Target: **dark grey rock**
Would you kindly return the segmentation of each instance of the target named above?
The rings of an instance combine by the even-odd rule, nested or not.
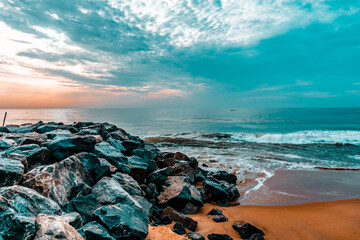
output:
[[[254,226],[249,223],[246,223],[244,224],[240,222],[238,222],[232,225],[233,229],[237,231],[242,239],[247,239],[251,237],[252,235],[257,234],[264,235],[264,232],[258,228]]]
[[[164,182],[167,180],[169,175],[170,175],[171,171],[169,168],[161,168],[163,169],[159,169],[153,172],[147,176],[147,183],[152,183],[152,182],[156,184]]]
[[[136,180],[141,183],[143,183],[147,174],[148,163],[146,159],[141,158],[137,156],[133,156],[127,159],[130,166],[131,172],[130,170],[130,175]]]
[[[130,169],[128,165],[128,161],[126,157],[120,152],[115,148],[108,143],[106,142],[101,142],[96,145],[94,153],[99,157],[101,158],[105,158],[108,162],[115,166],[118,170],[122,170],[125,172],[130,172]]]
[[[186,234],[186,237],[190,239],[191,240],[205,240],[205,238],[201,235],[199,233],[193,232],[189,232],[191,233]]]
[[[103,226],[95,221],[93,221],[88,223],[81,228],[81,231],[84,233],[86,240],[115,240],[115,238],[113,238]]]
[[[61,215],[61,210],[58,204],[52,200],[44,197],[34,190],[16,185],[9,187],[4,187],[0,188],[0,235],[7,239],[21,240],[26,239],[30,239],[35,233],[35,218],[39,213]]]
[[[212,211],[211,209],[207,215],[222,215],[223,211],[217,208],[213,208]]]
[[[142,190],[137,181],[135,181],[132,177],[127,174],[126,174],[118,172],[110,176],[112,178],[118,182],[126,192],[133,196],[144,196],[145,194]]]
[[[210,176],[215,178],[219,180],[223,180],[229,183],[236,184],[237,179],[236,175],[228,173],[229,172],[223,171],[216,171],[218,172],[211,173]]]
[[[17,184],[21,179],[24,173],[24,168],[23,164],[19,161],[4,158],[0,156],[0,187],[7,186],[11,186]]]
[[[212,233],[214,234],[210,234],[207,236],[209,240],[233,240],[233,238],[232,238],[226,234],[216,234]]]
[[[181,213],[170,207],[166,207],[163,211],[161,217],[162,219],[167,218],[171,219],[171,221],[173,221],[181,223],[183,226],[192,231],[195,231],[197,226],[197,222],[189,217]]]
[[[123,239],[144,240],[148,233],[148,220],[146,214],[142,210],[142,209],[132,205],[124,204],[116,204],[114,205],[110,205],[104,206],[98,209],[94,213],[94,215],[99,222],[105,227],[114,238],[119,239]]]
[[[62,220],[69,224],[76,229],[82,227],[82,218],[80,214],[76,212],[70,212],[72,213],[68,213],[64,214],[61,216]]]
[[[183,235],[186,234],[186,230],[185,228],[181,223],[177,222],[174,224],[173,230],[172,231],[179,235]]]
[[[95,195],[91,194],[89,195],[83,196],[79,196],[75,198],[74,198],[70,201],[63,207],[64,211],[68,212],[69,213],[74,212],[78,212],[81,216],[84,224],[85,223],[93,220],[92,215],[93,217],[93,213],[97,208],[101,207],[101,205],[98,201]]]
[[[227,206],[229,202],[233,201],[234,200],[240,196],[239,192],[235,185],[222,180],[220,180],[213,178],[207,178],[203,183],[204,188],[209,195],[210,193],[210,199],[217,202],[217,204],[223,206]]]
[[[258,233],[251,235],[249,239],[247,240],[265,240],[262,234]]]
[[[215,216],[211,219],[215,222],[224,222],[228,221],[228,218],[223,215],[217,215]]]
[[[25,145],[21,146],[13,147],[6,150],[5,155],[7,157],[14,153],[21,154],[25,156],[27,160],[29,167],[33,165],[40,164],[45,164],[49,162],[50,151],[47,148],[43,147],[39,147],[38,145],[34,144],[28,144],[30,145]]]

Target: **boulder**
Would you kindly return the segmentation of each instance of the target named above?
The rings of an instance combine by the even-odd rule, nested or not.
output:
[[[83,223],[85,223],[93,220],[93,212],[100,207],[101,207],[101,205],[98,201],[95,195],[91,194],[89,195],[83,196],[79,196],[72,199],[72,200],[65,204],[63,208],[63,210],[69,213],[73,212],[77,212],[81,215]]]
[[[0,156],[0,187],[7,186],[11,186],[17,184],[21,179],[24,173],[24,168],[23,164],[19,161],[4,158]]]
[[[92,192],[96,197],[98,201],[99,202],[104,205],[107,204],[111,204],[122,203],[137,206],[141,208],[137,202],[131,197],[129,193],[125,191],[119,183],[119,182],[112,178],[108,177],[103,177],[98,183],[93,186]]]
[[[181,213],[170,207],[166,207],[163,211],[161,217],[162,219],[167,218],[173,221],[181,223],[183,226],[192,231],[195,231],[197,226],[197,222],[189,217]]]
[[[247,239],[251,237],[252,235],[257,234],[264,235],[264,232],[256,227],[250,224],[251,223],[246,223],[244,224],[240,222],[238,222],[232,225],[233,229],[237,231],[242,239]]]
[[[64,221],[61,217],[54,216],[50,216],[45,214],[40,214],[36,216],[36,221],[35,223],[37,232],[35,237],[34,240],[58,240],[56,239],[67,240],[69,239],[74,240],[85,240],[76,230],[76,229],[69,224]]]
[[[82,218],[80,214],[76,212],[72,212],[70,213],[64,214],[61,216],[62,220],[69,224],[76,229],[82,227]]]
[[[251,235],[249,239],[247,240],[265,240],[263,236],[264,235],[259,234],[261,233],[257,233],[252,235]]]
[[[216,234],[212,233],[214,234],[210,234],[207,236],[209,240],[233,240],[233,238],[232,238],[226,234]]]
[[[157,184],[152,183],[148,184],[146,187],[146,184],[144,189],[146,198],[151,199],[155,198],[160,195],[160,193],[156,185]]]
[[[166,181],[167,180],[169,175],[170,175],[171,171],[169,168],[163,168],[155,171],[148,175],[146,180],[147,183],[151,183],[160,184]]]
[[[116,139],[112,137],[110,137],[105,141],[108,143],[118,151],[123,153],[127,151],[122,144],[122,142],[121,141]]]
[[[13,146],[14,144],[15,146],[15,142],[13,140],[7,139],[1,139],[0,142],[0,150],[5,150]]]
[[[184,226],[180,223],[176,222],[173,227],[173,230],[172,231],[179,235],[183,235],[186,234],[186,230]]]
[[[141,143],[133,140],[124,140],[122,143],[122,144],[127,151],[128,153],[132,153],[132,151],[140,147],[141,147]]]
[[[93,181],[91,175],[78,158],[72,156],[60,162],[45,166],[41,166],[34,169],[30,171],[24,175],[22,185],[34,189],[44,196],[52,199],[57,202],[60,206],[64,206],[66,202],[70,201],[72,196],[76,196],[77,194],[75,190],[80,190],[83,188],[84,184],[91,185]]]
[[[33,165],[40,164],[45,164],[49,162],[50,152],[47,148],[43,147],[39,147],[38,145],[34,144],[28,144],[30,145],[25,145],[21,146],[13,147],[6,150],[5,155],[7,157],[14,153],[21,154],[25,156],[27,160],[29,167]]]
[[[22,154],[15,153],[11,153],[8,157],[8,159],[14,160],[18,161],[22,163],[24,167],[24,172],[27,172],[29,167],[26,156]]]
[[[58,138],[50,142],[43,143],[42,146],[43,145],[48,148],[51,152],[51,156],[54,160],[59,161],[64,159],[76,153],[83,152],[92,152],[95,148],[96,141],[95,137],[91,136],[75,136],[71,137],[64,137]]]
[[[67,130],[69,127],[65,125],[57,123],[51,122],[44,124],[38,127],[36,130],[37,133],[41,133],[42,134],[50,132],[56,130]]]
[[[137,156],[133,156],[127,159],[130,167],[130,175],[136,180],[141,183],[143,183],[147,174],[147,172],[148,164],[146,159],[141,158]]]
[[[95,221],[92,221],[83,226],[80,231],[83,232],[84,236],[85,236],[86,240],[115,240],[115,238],[113,238],[103,226]]]
[[[5,127],[0,127],[0,133],[10,133],[9,129]]]
[[[121,129],[110,133],[110,136],[113,137],[113,138],[121,141],[128,140],[130,139],[129,136],[124,130]]]
[[[223,171],[216,171],[218,172],[214,172],[210,174],[210,176],[219,180],[223,180],[229,183],[236,184],[237,179],[236,175],[228,173],[229,172]]]
[[[186,237],[191,240],[205,240],[205,238],[201,235],[199,233],[193,232],[189,232],[191,233],[186,234]]]
[[[213,215],[211,216],[218,215],[222,215],[223,211],[217,208],[213,208],[213,209],[209,211],[207,215]]]
[[[61,214],[60,206],[52,200],[44,197],[34,190],[16,185],[9,187],[4,187],[0,188],[0,236],[2,236],[6,239],[22,240],[27,239],[31,239],[35,232],[35,218],[39,213],[50,214]]]
[[[120,152],[115,148],[108,143],[106,142],[101,142],[96,145],[94,153],[99,157],[101,158],[105,158],[107,161],[113,165],[119,170],[126,173],[130,172],[130,169],[128,165],[128,161],[126,157]]]
[[[39,123],[33,124],[29,123],[20,125],[7,125],[6,128],[12,133],[26,133],[35,131],[42,123],[40,121]]]
[[[19,134],[17,135],[21,137],[16,140],[16,141],[18,144],[19,145],[23,145],[34,144],[39,145],[42,143],[47,141],[48,139],[49,138],[45,135],[40,134],[35,132],[29,132],[31,133]]]
[[[146,214],[142,210],[142,209],[135,206],[121,203],[121,204],[110,205],[104,206],[98,209],[94,213],[94,215],[98,221],[105,227],[114,238],[119,239],[123,239],[144,240],[148,233],[148,220]]]
[[[118,170],[105,159],[99,157],[92,153],[87,153],[83,152],[85,153],[80,153],[76,155],[90,173],[95,181],[97,181],[100,179],[104,176],[108,176],[117,171],[115,170]]]
[[[215,222],[224,222],[228,221],[228,218],[223,215],[217,215],[215,216],[211,219]]]
[[[234,200],[240,196],[240,194],[238,190],[234,184],[231,184],[225,181],[216,179],[214,178],[207,178],[203,183],[204,188],[207,193],[210,197],[210,200],[216,201],[218,205],[225,206],[227,206],[229,202],[233,201]]]
[[[127,174],[126,174],[118,172],[112,175],[111,174],[111,178],[115,180],[121,185],[123,189],[131,195],[134,196],[144,196],[145,194],[142,190],[137,181],[135,181],[132,177]]]

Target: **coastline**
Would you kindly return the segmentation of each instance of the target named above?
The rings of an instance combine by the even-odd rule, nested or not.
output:
[[[265,239],[281,240],[290,239],[294,240],[301,239],[357,239],[360,234],[360,198],[356,199],[318,202],[313,202],[295,205],[267,206],[243,205],[228,207],[222,207],[212,204],[205,204],[198,214],[190,216],[198,222],[197,232],[204,236],[214,232],[219,233],[227,234],[234,239],[239,239],[238,233],[232,228],[232,224],[239,221],[244,222],[248,222],[262,229],[265,233]],[[172,232],[168,226],[161,226],[159,227],[150,227],[147,240],[176,240],[187,239]],[[213,207],[223,210],[223,214],[230,220],[223,223],[215,223],[210,217],[206,215]]]

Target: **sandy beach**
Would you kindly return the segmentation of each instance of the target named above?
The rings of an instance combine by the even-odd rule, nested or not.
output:
[[[345,200],[325,202],[315,202],[297,205],[279,206],[257,206],[247,205],[231,207],[221,207],[207,203],[198,214],[190,216],[195,220],[199,222],[197,232],[205,236],[211,233],[226,233],[234,239],[240,239],[238,233],[232,229],[232,224],[239,221],[244,222],[248,222],[262,229],[265,233],[265,239],[282,240],[290,239],[294,240],[315,239],[325,239],[329,240],[346,239],[358,239],[360,235],[360,199],[354,199],[350,200]],[[147,240],[169,240],[186,239],[170,231],[170,226],[161,226],[159,227],[150,227]],[[206,215],[214,206],[222,210],[224,215],[229,218],[229,222],[219,223],[213,222],[211,218]]]

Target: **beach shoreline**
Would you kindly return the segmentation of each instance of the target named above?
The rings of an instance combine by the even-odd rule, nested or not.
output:
[[[238,234],[231,226],[236,222],[248,222],[263,230],[265,234],[265,239],[272,239],[276,240],[287,239],[328,239],[357,239],[360,233],[360,199],[350,199],[346,200],[314,202],[294,205],[268,206],[250,205],[242,205],[230,207],[221,207],[214,204],[206,204],[197,215],[189,215],[198,222],[197,232],[204,236],[206,236],[211,233],[227,234],[234,239],[240,239]],[[149,234],[146,240],[174,240],[187,239],[172,232],[169,225],[167,226],[149,227]],[[220,223],[213,222],[211,217],[206,215],[214,207],[222,210],[224,215],[230,220],[226,222]]]

